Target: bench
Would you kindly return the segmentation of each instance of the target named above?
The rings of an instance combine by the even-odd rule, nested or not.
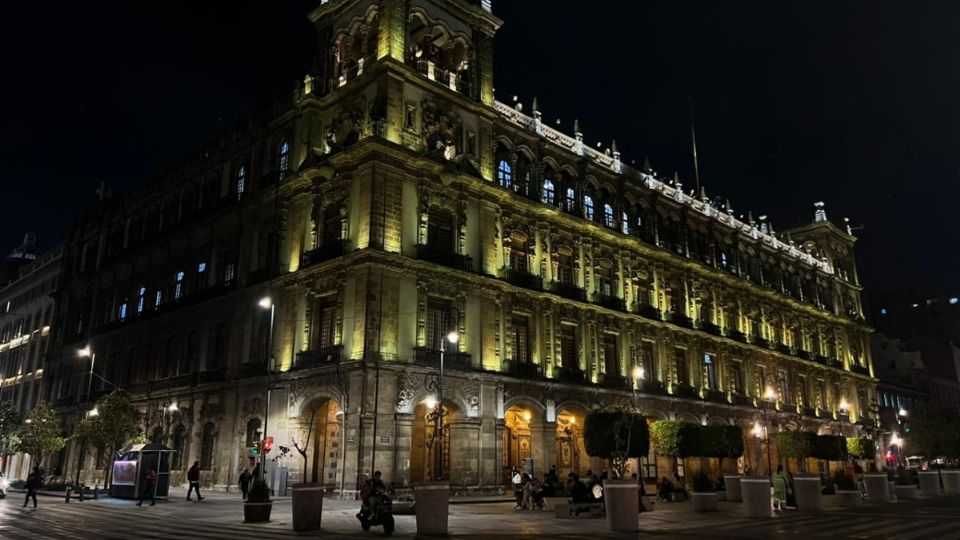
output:
[[[580,503],[570,503],[556,504],[555,509],[555,515],[557,519],[570,519],[576,517],[580,514],[587,514],[588,517],[601,517],[605,514],[603,503],[597,502],[582,502]]]

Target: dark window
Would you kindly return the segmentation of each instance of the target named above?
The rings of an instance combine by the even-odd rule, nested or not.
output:
[[[510,268],[519,272],[528,272],[528,256],[526,240],[522,239],[514,238],[511,241],[510,261],[509,262]]]
[[[808,407],[812,405],[808,400],[806,384],[806,377],[801,377],[798,382],[797,390],[798,394],[798,399],[803,407]]]
[[[572,285],[574,281],[574,261],[572,255],[560,254],[558,264],[558,276],[555,276],[559,282],[568,285]]]
[[[317,349],[327,348],[334,345],[336,326],[336,299],[334,295],[329,295],[316,300],[314,307],[314,321],[313,330],[314,334],[311,339],[311,349]]]
[[[559,337],[561,354],[561,365],[565,367],[574,368],[579,366],[578,355],[577,328],[575,325],[561,324],[560,327]]]
[[[450,320],[450,301],[444,299],[430,298],[427,305],[426,322],[426,340],[425,347],[429,349],[439,350],[446,335],[453,329]]]
[[[445,252],[452,252],[454,244],[453,225],[453,218],[450,212],[441,209],[431,208],[428,217],[428,234],[427,241],[429,246],[437,250]]]
[[[528,317],[514,317],[512,323],[514,335],[514,360],[520,362],[530,362],[529,324]]]
[[[342,229],[340,211],[339,205],[332,204],[327,206],[324,212],[323,223],[323,238],[322,236],[323,245],[327,245],[336,242],[342,238]]]
[[[175,428],[173,439],[173,450],[175,450],[173,455],[171,468],[175,469],[180,469],[183,467],[186,439],[186,428],[180,425]]]
[[[678,384],[689,385],[689,377],[687,369],[686,349],[680,348],[674,348],[674,356],[676,377],[676,381]]]
[[[742,395],[744,394],[744,379],[743,366],[741,361],[734,361],[732,365],[733,392]]]
[[[620,375],[619,364],[619,354],[617,341],[618,337],[617,335],[607,333],[603,333],[602,335],[605,370],[606,374],[616,375]]]
[[[213,423],[208,423],[203,426],[201,441],[200,467],[204,469],[208,469],[212,468],[212,462],[213,458],[215,426]]]
[[[656,376],[654,358],[654,343],[650,341],[643,341],[640,350],[641,362],[644,372],[644,380],[655,380]]]
[[[245,444],[248,447],[253,447],[260,439],[261,420],[258,418],[252,418],[247,422]]]
[[[193,331],[188,334],[186,355],[183,355],[179,363],[178,375],[183,375],[192,372],[199,365],[200,343],[199,332]]]

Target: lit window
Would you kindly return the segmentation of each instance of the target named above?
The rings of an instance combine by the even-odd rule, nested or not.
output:
[[[594,207],[592,198],[589,196],[584,196],[584,217],[589,220],[594,220]]]
[[[722,267],[727,268],[728,264],[728,262],[727,255],[721,251],[720,255],[721,263]]]
[[[155,306],[160,306],[162,302],[162,291],[158,289],[155,295]]]
[[[236,265],[233,263],[228,263],[226,266],[224,276],[225,281],[228,282],[232,281],[235,277],[236,269]]]
[[[887,308],[881,308],[880,313],[885,316],[888,312]]]
[[[181,298],[183,293],[183,286],[184,272],[178,272],[176,276],[176,281],[175,285],[174,298],[175,300]]]
[[[566,191],[566,198],[565,205],[568,212],[574,211],[576,198],[575,191],[573,188],[568,188]]]
[[[279,171],[281,179],[286,176],[286,174],[289,168],[289,144],[285,139],[281,144],[279,151]]]
[[[241,165],[237,171],[236,176],[236,188],[237,198],[240,199],[245,191],[245,179],[246,175],[245,166]]]
[[[198,266],[198,273],[202,273],[205,272],[207,266],[205,262],[201,262]]]
[[[623,212],[621,218],[621,232],[624,234],[629,234],[629,227],[628,216],[626,212]]]
[[[122,321],[126,319],[128,306],[127,307],[127,303],[124,303],[120,305],[119,312],[119,319]]]
[[[604,204],[603,209],[604,215],[603,213],[604,223],[606,226],[611,228],[615,227],[615,223],[614,212],[612,206],[608,204]]]
[[[949,299],[949,304],[954,305],[958,304],[960,301],[957,297],[953,297]]]
[[[145,302],[146,288],[141,286],[138,290],[137,309],[138,314],[142,313],[145,307]]]
[[[498,167],[497,177],[499,185],[506,188],[512,188],[512,169],[509,163],[505,160],[500,160]]]
[[[552,204],[554,199],[555,192],[555,188],[553,182],[548,179],[543,180],[542,193],[542,197],[541,201],[545,204]]]

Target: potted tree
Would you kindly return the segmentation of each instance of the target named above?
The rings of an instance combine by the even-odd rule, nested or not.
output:
[[[714,484],[706,472],[700,471],[693,476],[692,484],[693,488],[691,495],[695,511],[715,511],[718,507],[718,499],[717,494],[714,490]]]
[[[833,481],[835,488],[835,494],[837,498],[838,505],[842,507],[857,507],[861,505],[862,499],[861,493],[857,488],[856,484],[852,478],[842,471],[837,471],[833,477]]]
[[[740,476],[735,473],[736,469],[736,460],[742,456],[744,452],[744,438],[742,428],[738,425],[724,425],[722,426],[712,426],[719,430],[722,442],[718,448],[719,467],[724,479],[724,483],[726,491],[726,500],[729,502],[742,502],[742,498],[740,486]],[[729,459],[733,466],[734,474],[724,474],[724,459]]]
[[[681,458],[682,451],[681,432],[684,425],[689,425],[689,423],[678,420],[659,420],[652,423],[651,428],[651,442],[657,455],[666,457],[672,459],[671,468],[672,473],[677,471],[676,460]]]
[[[802,431],[782,431],[777,434],[777,448],[781,457],[795,460],[800,470],[794,477],[794,492],[798,511],[821,511],[821,484],[819,476],[806,474],[806,462],[813,452],[816,434]]]
[[[272,502],[270,498],[270,491],[266,482],[262,479],[256,479],[253,483],[244,502],[244,521],[248,523],[263,522],[269,521],[272,509]]]
[[[617,479],[607,479],[604,484],[604,501],[608,528],[613,531],[622,532],[634,532],[639,530],[638,510],[639,506],[639,487],[635,481],[623,479],[628,459],[648,455],[650,440],[648,426],[644,416],[623,410],[594,410],[586,416],[584,428],[584,441],[588,455],[610,460]]]

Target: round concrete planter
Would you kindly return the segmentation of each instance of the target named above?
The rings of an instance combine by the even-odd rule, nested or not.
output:
[[[691,496],[693,503],[694,510],[699,512],[714,511],[718,510],[718,496],[716,492],[691,492]]]
[[[604,482],[604,499],[607,524],[610,531],[623,532],[634,532],[639,531],[639,496],[637,482],[630,480],[619,480],[609,479]]]
[[[960,494],[960,470],[954,470],[942,470],[942,472],[944,494]]]
[[[866,497],[869,502],[879,502],[886,503],[890,502],[890,496],[887,475],[880,473],[874,474],[864,474],[863,477],[866,488]]]
[[[741,502],[743,501],[741,493],[741,477],[738,475],[724,475],[724,480],[727,496],[726,500],[729,502]]]
[[[292,513],[293,529],[298,532],[316,530],[321,528],[321,520],[324,492],[322,484],[298,484],[293,486],[292,497]]]
[[[740,482],[742,501],[744,504],[744,516],[750,518],[772,518],[771,491],[771,485],[769,477],[741,477]]]
[[[838,505],[846,508],[859,507],[862,502],[862,496],[860,491],[856,490],[837,490],[836,494]]]
[[[724,491],[719,491],[717,492],[716,493],[718,502],[719,501],[726,501],[727,499],[727,493]]]
[[[270,519],[272,508],[272,502],[254,503],[248,502],[244,502],[244,521],[247,523],[268,522]]]
[[[917,498],[918,490],[916,486],[912,485],[895,485],[895,493],[898,500],[911,500]]]
[[[441,482],[426,482],[413,484],[415,502],[414,506],[416,519],[417,533],[427,535],[448,535],[449,495],[449,482],[443,481]]]
[[[919,485],[921,494],[925,496],[936,496],[940,494],[940,475],[938,471],[922,471],[918,473],[919,479]]]
[[[816,476],[794,476],[794,492],[798,511],[818,511],[822,510],[821,497],[821,490],[822,488],[820,478]]]

